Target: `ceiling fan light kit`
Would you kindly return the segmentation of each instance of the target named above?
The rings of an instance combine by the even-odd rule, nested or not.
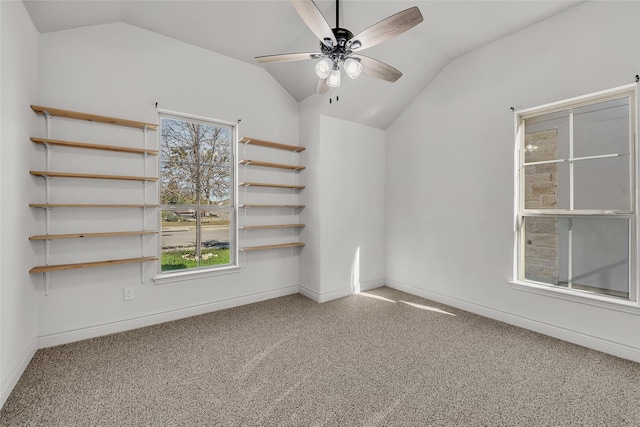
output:
[[[337,63],[334,62],[334,66],[333,69],[326,80],[326,82],[327,86],[337,88],[335,87],[340,87],[341,81],[341,73]]]
[[[320,11],[312,0],[291,0],[294,7],[304,22],[320,41],[320,52],[293,53],[255,57],[258,63],[294,61],[323,58],[315,65],[315,72],[320,80],[317,87],[317,93],[322,93],[326,91],[326,87],[339,87],[341,83],[341,65],[348,77],[355,79],[363,72],[379,79],[394,82],[402,76],[401,72],[389,65],[375,59],[360,55],[356,56],[354,52],[374,46],[399,35],[412,28],[424,20],[417,6],[410,8],[389,17],[369,27],[355,36],[349,30],[339,27],[339,0],[336,0],[336,27],[332,29]]]
[[[352,79],[356,79],[360,74],[362,72],[363,66],[358,58],[353,58],[349,57],[344,62],[344,69],[346,74]]]
[[[316,64],[315,69],[316,74],[320,79],[324,79],[328,78],[330,73],[333,68],[333,61],[328,58],[323,58]]]

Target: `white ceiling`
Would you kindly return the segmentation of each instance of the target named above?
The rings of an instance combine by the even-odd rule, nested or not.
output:
[[[344,77],[342,87],[323,95],[315,95],[317,79],[314,72],[315,60],[262,65],[298,102],[310,96],[334,97],[339,94],[340,100],[329,114],[375,127],[385,129],[443,68],[448,62],[459,56],[574,6],[582,1],[566,0],[544,1],[462,1],[390,0],[382,1],[360,0],[341,0],[340,5],[340,25],[356,34],[374,23],[409,7],[418,6],[425,18],[422,23],[396,38],[364,51],[365,55],[373,57],[402,71],[404,75],[394,84],[362,74],[356,81]],[[255,56],[295,52],[317,51],[320,43],[302,21],[288,0],[142,1],[124,0],[91,1],[23,0],[38,32],[42,33],[121,21],[253,64]],[[332,0],[315,0],[331,27],[335,26],[336,2]]]

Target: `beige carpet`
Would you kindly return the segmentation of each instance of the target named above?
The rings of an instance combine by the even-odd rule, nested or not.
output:
[[[137,330],[38,351],[0,414],[0,426],[474,426],[640,426],[640,365],[451,308],[385,287],[323,304],[295,295]]]

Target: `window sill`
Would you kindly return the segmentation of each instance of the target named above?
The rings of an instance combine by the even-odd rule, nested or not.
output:
[[[640,316],[640,307],[636,302],[587,293],[556,287],[515,280],[510,281],[512,289],[565,300],[577,303],[584,304]]]
[[[229,266],[212,269],[192,271],[186,271],[158,274],[153,280],[156,285],[160,285],[182,281],[186,281],[222,275],[238,273],[242,267],[235,265]]]

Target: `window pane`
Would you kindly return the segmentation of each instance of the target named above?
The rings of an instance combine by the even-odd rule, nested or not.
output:
[[[201,244],[201,252],[200,267],[215,265],[231,264],[230,255],[231,227],[231,210],[216,210],[214,211],[203,211],[201,214],[201,233],[202,237]]]
[[[589,105],[574,109],[574,157],[581,157],[607,154],[630,153],[629,114],[629,101],[627,97]]]
[[[628,298],[629,294],[629,223],[627,219],[610,218],[572,218],[572,288]]]
[[[231,220],[232,210],[223,210],[206,211],[186,210],[162,210],[162,255],[161,270],[166,271],[190,269],[215,265],[230,264]],[[200,243],[197,239],[197,230],[200,230]]]
[[[629,290],[629,221],[625,218],[571,218],[527,217],[524,221],[524,278],[528,280],[575,289],[628,298]]]
[[[630,156],[625,156],[583,160],[574,162],[574,209],[583,209],[612,210],[631,211],[631,204],[629,166]]]
[[[193,253],[196,243],[196,217],[195,210],[176,210],[174,211],[162,210],[161,257],[161,271],[179,270],[197,267],[197,262],[191,262],[188,258],[188,253]]]
[[[524,278],[530,280],[554,285],[558,284],[559,269],[558,260],[558,218],[527,217],[524,221]]]
[[[524,203],[525,209],[569,209],[569,165],[566,161],[559,163],[549,163],[526,166],[524,168],[524,194],[525,198]]]
[[[232,128],[227,126],[216,126],[193,121],[162,117],[161,122],[162,149],[160,154],[162,182],[161,199],[161,204],[207,204],[223,201],[229,197],[231,183],[230,179],[232,167],[231,163],[233,144],[233,135]]]
[[[524,155],[524,162],[526,163],[558,159],[569,159],[569,111],[565,110],[559,112],[542,115],[526,119],[525,122]]]

